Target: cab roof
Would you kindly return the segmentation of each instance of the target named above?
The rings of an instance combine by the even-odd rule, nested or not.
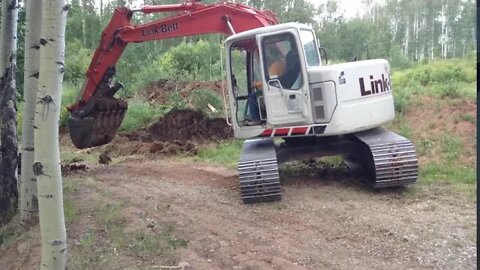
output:
[[[286,23],[275,25],[262,27],[260,28],[253,29],[229,36],[226,40],[226,43],[230,43],[236,40],[246,39],[249,38],[253,38],[255,35],[269,33],[271,32],[294,28],[297,29],[312,29],[311,27],[305,24],[290,22],[291,23]]]

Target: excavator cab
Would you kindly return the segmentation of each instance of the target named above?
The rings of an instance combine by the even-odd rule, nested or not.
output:
[[[249,138],[260,133],[267,127],[279,127],[287,125],[299,125],[306,124],[311,121],[309,99],[309,88],[307,66],[320,66],[320,56],[318,52],[313,31],[306,26],[299,24],[282,24],[248,31],[235,35],[227,39],[227,59],[228,75],[230,79],[229,88],[230,92],[229,99],[232,110],[232,120],[235,133],[239,137]]]

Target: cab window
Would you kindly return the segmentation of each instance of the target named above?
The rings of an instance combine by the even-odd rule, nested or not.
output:
[[[308,66],[319,66],[320,64],[320,60],[318,52],[318,48],[316,47],[316,43],[314,37],[313,32],[309,30],[301,30],[300,33],[300,37],[305,54],[306,61]]]
[[[236,112],[237,120],[240,121],[244,120],[246,109],[247,111],[247,97],[249,92],[248,89],[248,73],[247,68],[248,64],[247,57],[247,51],[240,45],[233,45],[230,49],[230,58],[231,80],[233,92],[237,103],[237,110]]]
[[[303,80],[301,72],[301,67],[299,55],[294,36],[290,33],[283,34],[267,37],[262,40],[262,47],[265,77],[266,77],[268,81],[276,80],[283,89],[293,90],[297,90],[301,88],[303,84]]]

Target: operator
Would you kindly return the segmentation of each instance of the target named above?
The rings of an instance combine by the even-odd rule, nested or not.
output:
[[[261,81],[253,81],[252,85],[254,89],[249,93],[247,101],[248,110],[250,118],[246,120],[246,125],[250,126],[257,125],[261,124],[260,111],[258,101],[258,97],[263,94],[263,85]],[[285,63],[284,58],[282,54],[278,48],[274,45],[268,48],[267,62],[270,63],[269,68],[269,76],[272,78],[277,78],[283,74],[285,70]]]

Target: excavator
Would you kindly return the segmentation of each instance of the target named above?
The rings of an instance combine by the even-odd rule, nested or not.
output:
[[[418,162],[414,145],[406,138],[381,127],[395,118],[389,62],[383,59],[364,60],[330,65],[322,65],[319,43],[311,26],[298,23],[280,23],[274,12],[253,8],[243,4],[223,1],[211,4],[204,4],[197,1],[188,1],[180,4],[144,6],[136,9],[121,7],[116,9],[110,22],[102,34],[100,43],[89,66],[84,84],[76,102],[68,107],[71,114],[68,123],[72,142],[79,149],[107,144],[114,138],[128,108],[127,102],[113,96],[124,86],[120,83],[113,83],[116,64],[127,44],[211,33],[221,33],[228,36],[225,42],[228,114],[225,121],[233,128],[235,138],[245,139],[238,165],[241,197],[244,203],[268,202],[281,200],[282,192],[278,165],[287,161],[341,154],[349,168],[365,173],[368,184],[374,189],[413,185],[418,179]],[[138,12],[145,14],[164,12],[176,13],[162,19],[134,26],[131,22],[132,15]],[[282,63],[281,72],[275,74],[269,69],[276,60]],[[251,121],[252,112],[257,112],[257,121]]]

